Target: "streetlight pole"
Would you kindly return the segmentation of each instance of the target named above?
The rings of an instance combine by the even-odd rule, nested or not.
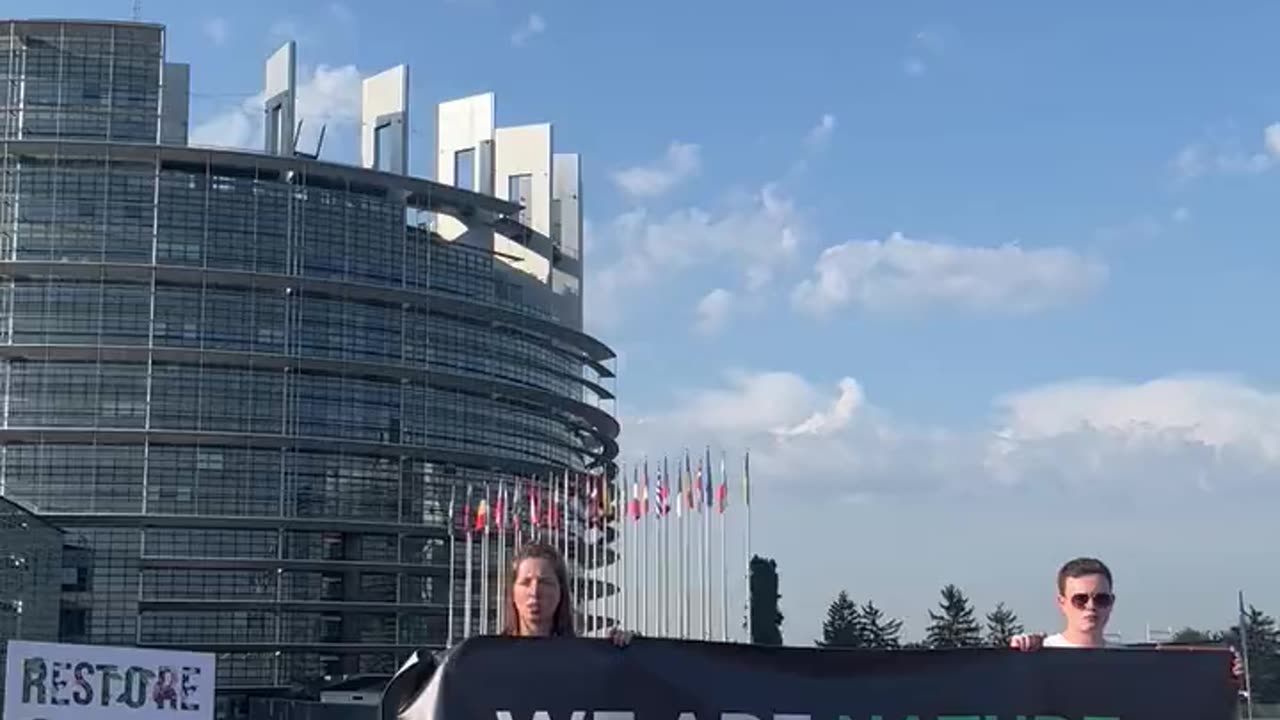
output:
[[[21,640],[23,632],[23,623],[25,607],[24,600],[24,595],[26,588],[25,576],[30,573],[30,566],[27,556],[20,554],[10,554],[7,559],[7,564],[20,573],[17,587],[14,598],[5,603],[15,613],[16,621],[15,639]]]

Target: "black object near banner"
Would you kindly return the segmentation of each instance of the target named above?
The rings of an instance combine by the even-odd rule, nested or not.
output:
[[[1236,692],[1230,680],[1231,655],[1225,651],[1047,649],[1028,653],[999,649],[936,651],[849,651],[640,639],[621,649],[601,639],[472,638],[450,651],[435,672],[417,676],[427,685],[389,690],[386,703],[410,700],[401,717],[410,720],[1203,720],[1229,720],[1236,717]]]

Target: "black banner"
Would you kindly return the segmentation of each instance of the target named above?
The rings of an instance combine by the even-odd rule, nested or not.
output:
[[[1225,651],[1045,649],[1028,653],[999,649],[940,651],[848,651],[640,639],[623,649],[601,640],[477,637],[451,651],[436,671],[419,677],[430,684],[387,699],[389,706],[408,701],[401,717],[410,720],[1229,720],[1236,717],[1236,692],[1230,679],[1231,655]]]

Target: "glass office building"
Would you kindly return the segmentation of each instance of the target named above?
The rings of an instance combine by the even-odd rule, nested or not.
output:
[[[271,692],[326,675],[392,672],[410,650],[445,642],[447,594],[459,592],[448,576],[449,497],[459,486],[613,469],[618,424],[594,399],[608,396],[610,348],[557,318],[551,293],[482,249],[442,239],[424,219],[442,215],[509,227],[518,220],[508,203],[435,182],[300,156],[202,149],[185,145],[185,69],[165,62],[164,27],[138,23],[0,22],[0,367],[4,406],[0,435],[0,495],[22,502],[87,543],[94,556],[92,581],[68,600],[88,609],[81,639],[93,643],[184,648],[218,653],[219,691]]]

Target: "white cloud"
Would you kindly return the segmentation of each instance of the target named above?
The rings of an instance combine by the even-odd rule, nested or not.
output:
[[[613,258],[594,264],[587,282],[593,296],[587,312],[590,325],[614,327],[621,318],[624,295],[671,280],[676,273],[711,264],[741,272],[745,286],[756,291],[771,283],[778,267],[788,262],[795,255],[803,228],[796,209],[774,186],[767,186],[752,195],[731,198],[724,206],[712,211],[696,207],[682,209],[656,217],[641,208],[621,215],[603,225],[590,224],[591,248],[608,248]]]
[[[228,38],[229,34],[229,25],[227,19],[220,17],[213,17],[205,20],[202,24],[202,30],[214,45],[219,46],[224,45]]]
[[[796,308],[819,315],[848,305],[874,311],[935,305],[973,310],[1022,313],[1040,310],[1079,299],[1097,288],[1107,277],[1107,266],[1064,248],[1026,250],[1014,244],[984,247],[973,247],[915,240],[896,232],[884,241],[851,241],[825,249],[815,264],[814,276],[797,285],[791,297]]]
[[[753,465],[771,482],[848,497],[929,493],[979,495],[1019,488],[1090,493],[1226,493],[1246,488],[1280,488],[1274,476],[1280,469],[1280,393],[1266,391],[1225,376],[1177,376],[1130,384],[1113,381],[1081,380],[1033,388],[994,399],[992,417],[975,427],[933,427],[912,425],[872,405],[858,381],[847,376],[829,390],[794,373],[730,371],[722,387],[674,392],[674,410],[624,419],[626,456],[659,456],[694,442],[732,449],[751,448]]]
[[[835,115],[826,113],[821,116],[817,125],[809,131],[806,137],[806,144],[812,147],[817,147],[826,144],[832,136],[836,127],[837,121]]]
[[[696,330],[702,335],[714,335],[723,329],[733,308],[734,296],[732,292],[722,288],[716,288],[703,296],[696,306]]]
[[[1248,386],[1233,378],[1216,376],[1171,376],[1136,385],[1100,380],[1078,380],[1012,394],[997,401],[1006,420],[1000,434],[1004,441],[1023,442],[1038,441],[1074,433],[1087,432],[1126,437],[1136,444],[1162,444],[1169,441],[1198,447],[1242,449],[1269,463],[1280,463],[1280,393],[1267,393]]]
[[[322,124],[351,128],[359,123],[361,94],[361,72],[353,65],[334,67],[321,64],[299,84],[297,102],[297,119],[304,121],[303,138],[298,147],[306,148],[306,138],[314,138]],[[253,149],[261,148],[263,139],[263,95],[259,93],[237,105],[228,108],[197,124],[191,134],[191,145]]]
[[[1178,180],[1188,181],[1213,173],[1227,175],[1254,175],[1267,172],[1280,165],[1280,121],[1269,125],[1262,130],[1260,147],[1243,146],[1237,139],[1219,134],[1202,141],[1190,144],[1180,149],[1170,164],[1173,173]]]
[[[1274,123],[1267,126],[1264,131],[1264,140],[1265,146],[1269,154],[1274,157],[1280,157],[1280,122]]]
[[[910,57],[903,63],[904,72],[913,77],[918,77],[924,75],[927,69],[926,65],[920,58],[914,57]]]
[[[695,175],[701,168],[700,145],[675,141],[670,144],[662,157],[651,163],[618,171],[613,174],[613,180],[623,192],[634,198],[640,199],[657,197],[665,194],[681,183]]]
[[[511,43],[513,47],[523,47],[530,39],[546,31],[547,25],[543,17],[536,13],[531,13],[523,25],[511,34]]]

